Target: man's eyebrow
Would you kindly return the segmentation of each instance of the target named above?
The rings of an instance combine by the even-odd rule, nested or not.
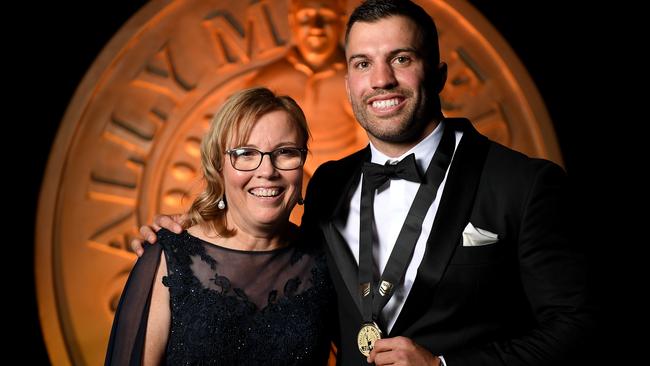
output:
[[[416,55],[418,55],[420,54],[418,50],[412,47],[407,47],[403,48],[400,48],[393,50],[390,52],[389,53],[390,56],[393,56],[400,53],[412,53]]]
[[[364,59],[368,58],[367,55],[363,54],[353,54],[355,55],[351,55],[348,59],[348,63],[350,63],[353,59],[357,59],[360,58]]]

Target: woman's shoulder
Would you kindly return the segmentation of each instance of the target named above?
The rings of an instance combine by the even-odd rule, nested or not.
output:
[[[325,252],[322,246],[319,242],[307,241],[301,239],[292,243],[293,251],[291,261],[291,265],[303,259],[307,259],[309,263],[311,263],[312,270],[327,271],[327,266]]]
[[[202,250],[200,243],[185,230],[178,234],[166,229],[162,228],[157,232],[157,239],[156,244],[160,244],[167,255],[172,255],[176,256],[184,254],[190,254],[188,255],[196,254]]]
[[[298,243],[294,243],[294,249],[289,268],[298,265],[301,269],[302,279],[308,279],[308,283],[311,284],[309,293],[316,297],[318,303],[327,304],[332,297],[333,291],[333,287],[331,283],[325,252],[321,246],[313,243],[302,241]]]
[[[184,231],[182,233],[178,234],[164,228],[162,228],[155,233],[157,238],[156,243],[162,245],[165,249],[172,248],[178,245],[179,243],[184,241],[183,237]]]

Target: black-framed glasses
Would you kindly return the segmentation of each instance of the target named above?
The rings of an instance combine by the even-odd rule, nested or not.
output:
[[[230,162],[234,169],[241,171],[251,171],[256,169],[261,165],[264,155],[269,155],[272,165],[279,170],[294,170],[303,167],[308,149],[293,147],[281,147],[268,152],[263,152],[253,148],[241,147],[239,148],[229,149],[224,152],[230,156]]]

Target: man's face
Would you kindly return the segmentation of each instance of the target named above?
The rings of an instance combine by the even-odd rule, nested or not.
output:
[[[318,66],[329,58],[337,49],[343,26],[341,16],[337,11],[336,7],[332,6],[326,1],[303,1],[294,11],[290,16],[290,21],[297,46],[301,54],[305,60]]]
[[[436,95],[436,85],[426,85],[439,78],[427,78],[426,72],[436,72],[436,67],[426,67],[421,44],[420,35],[414,22],[403,16],[392,16],[372,23],[362,22],[354,23],[349,33],[346,54],[348,73],[346,77],[346,89],[356,117],[373,142],[392,142],[401,143],[410,142],[421,137],[424,129],[431,125],[435,126],[430,109],[437,105],[429,100]],[[444,72],[444,64],[439,64],[440,72]]]

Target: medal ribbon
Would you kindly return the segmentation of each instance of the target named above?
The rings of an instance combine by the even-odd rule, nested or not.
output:
[[[422,225],[424,218],[436,196],[452,158],[455,145],[455,137],[453,129],[445,125],[443,136],[429,165],[404,222],[384,270],[378,283],[374,282],[373,274],[374,262],[372,253],[373,213],[375,187],[366,178],[365,171],[362,187],[360,210],[359,279],[362,301],[362,314],[364,323],[378,322],[381,311],[393,295],[395,286],[400,284],[405,273],[422,230]]]

